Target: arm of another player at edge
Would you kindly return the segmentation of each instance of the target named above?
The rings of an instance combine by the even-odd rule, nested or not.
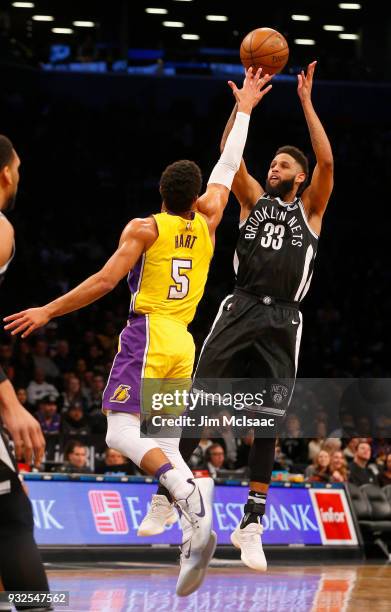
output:
[[[106,263],[101,270],[88,278],[71,291],[42,307],[29,309],[9,316],[4,319],[8,323],[5,327],[12,335],[22,333],[23,339],[36,329],[47,324],[50,320],[86,306],[99,299],[114,289],[118,283],[134,266],[144,251],[149,248],[157,237],[157,227],[152,217],[145,219],[133,219],[126,227],[121,236],[118,248]]]
[[[314,109],[311,98],[312,83],[316,62],[313,62],[308,68],[306,77],[303,71],[298,77],[298,92],[307,124],[314,153],[316,157],[316,165],[312,176],[310,185],[303,192],[302,199],[309,221],[315,232],[319,235],[321,227],[322,218],[327,206],[333,187],[333,175],[334,167],[333,156],[330,142],[321,122]]]
[[[244,159],[242,157],[239,169],[235,176],[231,189],[240,204],[241,210],[240,220],[246,219],[255,204],[264,193],[265,191],[259,182],[252,176],[248,172]],[[238,107],[237,103],[235,106],[229,118],[224,130],[220,144],[220,151],[223,151],[226,141],[234,123]]]

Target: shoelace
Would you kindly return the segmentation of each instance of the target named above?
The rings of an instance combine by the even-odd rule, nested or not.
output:
[[[155,514],[159,513],[159,510],[160,508],[165,509],[166,507],[164,503],[159,500],[154,499],[151,504],[150,509],[151,514]]]

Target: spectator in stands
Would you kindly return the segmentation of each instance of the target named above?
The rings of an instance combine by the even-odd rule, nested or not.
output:
[[[11,344],[3,344],[1,345],[0,346],[0,364],[3,368],[5,371],[9,367],[13,365],[13,349]]]
[[[241,438],[237,440],[237,458],[235,468],[236,469],[248,466],[248,462],[250,450],[254,440],[254,430],[250,429],[248,433]]]
[[[67,411],[71,405],[80,404],[84,410],[87,404],[87,399],[86,394],[82,391],[80,379],[74,375],[72,375],[66,380],[65,387],[65,391],[61,395],[61,407],[63,412]]]
[[[273,470],[280,471],[289,471],[290,469],[291,463],[284,454],[281,449],[281,445],[279,440],[277,440],[275,450],[275,454],[274,461]]]
[[[342,444],[340,438],[333,437],[329,437],[324,440],[322,447],[322,449],[326,450],[330,455],[330,457],[333,453],[341,450]]]
[[[213,478],[217,478],[219,469],[226,469],[224,464],[225,460],[225,454],[224,449],[220,444],[214,443],[206,450],[205,457],[206,465],[210,475]]]
[[[93,473],[87,464],[87,447],[82,442],[75,440],[70,440],[67,444],[64,450],[64,463],[60,470],[61,472],[74,473]]]
[[[54,358],[54,362],[61,373],[69,372],[73,370],[74,361],[71,356],[70,351],[69,342],[63,339],[58,341],[57,346],[56,354]]]
[[[88,408],[88,415],[93,414],[97,411],[101,412],[102,398],[103,391],[105,387],[105,381],[103,377],[99,374],[94,374],[92,380],[91,389],[86,392]]]
[[[377,476],[372,469],[368,466],[371,456],[371,447],[368,442],[360,441],[358,444],[355,452],[353,461],[350,466],[349,482],[350,482],[358,486],[365,484],[378,484],[378,480]]]
[[[384,486],[389,485],[391,484],[391,453],[388,453],[385,458],[385,462],[383,471],[379,474],[379,478],[378,476],[380,486]]]
[[[27,410],[31,412],[32,412],[32,406],[29,404],[27,395],[27,391],[24,387],[21,387],[17,388],[16,393],[18,399],[21,405]]]
[[[74,404],[70,405],[67,412],[63,415],[62,420],[62,433],[69,435],[89,435],[91,432],[91,428],[87,418],[84,413],[83,408],[79,403],[75,402]]]
[[[191,469],[195,469],[204,467],[206,462],[205,457],[206,450],[214,443],[209,438],[205,437],[200,440],[198,445],[191,456],[189,461],[189,465]]]
[[[352,437],[347,443],[343,451],[343,453],[348,463],[352,461],[353,461],[357,446],[360,440],[360,438],[356,437]]]
[[[314,464],[307,467],[305,471],[305,477],[307,481],[312,482],[323,482],[327,483],[331,481],[330,464],[330,457],[329,453],[325,450],[321,450],[315,459]]]
[[[58,415],[57,397],[53,395],[46,395],[38,401],[38,409],[35,416],[40,423],[42,430],[45,435],[51,435],[60,433],[61,419],[59,413]]]
[[[308,451],[307,442],[303,437],[300,421],[296,414],[292,413],[287,415],[286,424],[286,430],[283,437],[281,439],[281,451],[291,463],[293,471],[303,471],[308,462]]]
[[[348,470],[346,458],[344,456],[342,451],[338,450],[333,452],[330,456],[330,464],[329,469],[331,476],[331,482],[347,482],[348,478]]]
[[[103,466],[99,469],[99,473],[123,473],[129,475],[135,475],[137,472],[136,466],[130,461],[120,453],[116,450],[111,448],[106,448]]]
[[[34,363],[30,344],[26,341],[22,341],[16,346],[15,365],[17,369],[17,382],[19,386],[23,387],[27,387],[28,383],[33,379],[34,373]]]
[[[310,440],[308,447],[308,458],[312,463],[319,453],[327,436],[327,427],[325,421],[319,419],[316,424],[316,431],[317,437]]]
[[[35,407],[37,403],[42,397],[49,395],[54,396],[58,399],[59,393],[53,384],[47,382],[46,379],[45,374],[42,368],[36,368],[34,375],[34,379],[28,384],[27,389],[28,403]]]
[[[35,344],[33,352],[33,360],[35,369],[39,369],[43,370],[45,377],[49,379],[54,379],[59,378],[60,372],[53,360],[49,357],[48,352],[48,343],[44,340],[38,339]]]

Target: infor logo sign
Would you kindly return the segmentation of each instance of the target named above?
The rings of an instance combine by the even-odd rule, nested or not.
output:
[[[309,491],[311,496],[315,513],[318,521],[321,536],[322,544],[341,544],[352,545],[357,544],[357,540],[353,523],[349,507],[343,490],[320,490],[312,489]]]

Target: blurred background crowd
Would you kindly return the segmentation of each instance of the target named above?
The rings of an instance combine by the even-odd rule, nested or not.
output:
[[[231,93],[223,80],[199,76],[183,76],[175,79],[142,76],[57,74],[1,64],[0,132],[10,136],[22,160],[20,187],[15,211],[9,216],[16,229],[17,253],[1,291],[0,316],[34,305],[40,305],[63,293],[97,270],[115,249],[123,227],[131,217],[144,216],[160,210],[159,177],[166,165],[177,159],[191,158],[201,166],[206,181],[219,155],[219,140],[232,107]],[[390,378],[391,322],[390,268],[387,263],[389,238],[386,170],[391,162],[390,86],[319,81],[314,87],[314,102],[330,137],[335,158],[336,186],[325,219],[311,289],[303,304],[304,327],[298,377],[351,378]],[[118,335],[126,321],[130,298],[125,280],[109,295],[92,306],[53,322],[26,340],[16,340],[0,329],[0,363],[16,388],[20,402],[41,422],[48,444],[43,470],[136,472],[116,451],[104,449],[105,419],[101,412],[101,395],[117,349]],[[331,436],[322,405],[313,405],[311,411],[316,437],[306,437],[301,419],[292,408],[276,450],[275,471],[301,475],[311,480],[372,479],[391,482],[390,438],[369,436],[364,426],[361,436]],[[272,92],[253,115],[245,157],[250,170],[262,183],[276,148],[287,143],[300,146],[314,161],[294,82],[276,81]],[[224,296],[231,290],[234,282],[232,262],[238,230],[238,205],[232,197],[218,232],[215,252],[204,297],[191,326],[198,352]],[[193,468],[208,469],[215,477],[227,470],[244,472],[252,439],[251,431],[241,439],[212,434],[204,439],[192,459]]]

